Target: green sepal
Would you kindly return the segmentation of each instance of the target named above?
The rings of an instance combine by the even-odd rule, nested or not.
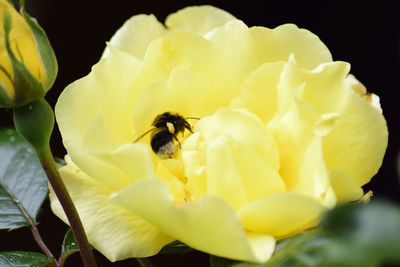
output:
[[[24,18],[30,28],[36,43],[38,50],[46,75],[46,81],[44,87],[45,93],[51,88],[56,78],[58,70],[58,66],[56,57],[54,52],[45,32],[42,27],[38,24],[36,19],[31,17],[26,13],[23,7],[20,2],[21,7],[20,12]]]
[[[11,15],[7,12],[5,12],[4,17],[4,28],[5,46],[12,65],[14,77],[13,84],[15,92],[15,98],[12,105],[14,107],[21,106],[39,99],[44,97],[46,92],[44,88],[41,83],[36,80],[36,79],[25,66],[22,62],[18,61],[11,49],[9,36],[12,26],[12,22]]]
[[[13,114],[14,122],[16,129],[20,135],[26,139],[35,149],[41,151],[48,148],[51,134],[54,126],[54,115],[52,110],[49,104],[44,99],[40,99],[40,100],[33,102],[21,107],[15,108]]]
[[[10,95],[9,95],[7,90],[0,84],[0,107],[10,107],[12,104],[13,100]]]

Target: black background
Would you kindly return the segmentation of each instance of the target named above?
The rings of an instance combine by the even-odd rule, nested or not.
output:
[[[273,28],[284,23],[294,23],[315,33],[329,48],[335,60],[343,60],[351,63],[351,72],[372,92],[380,96],[382,107],[389,127],[389,144],[383,164],[379,172],[364,189],[373,190],[375,196],[387,198],[400,204],[400,191],[397,169],[397,156],[399,149],[399,101],[398,97],[400,70],[399,64],[400,10],[392,1],[369,1],[372,3],[346,1],[306,1],[302,3],[298,1],[186,1],[140,1],[118,0],[113,1],[75,0],[64,1],[52,0],[26,0],[28,13],[37,18],[40,24],[44,28],[55,51],[59,65],[59,73],[53,88],[48,93],[46,98],[53,107],[59,95],[66,85],[88,74],[91,68],[99,59],[107,41],[129,16],[141,13],[154,14],[162,22],[169,13],[190,5],[211,4],[226,10],[250,26],[264,26]],[[49,212],[48,201],[39,215],[39,228],[46,242],[55,255],[59,254],[60,246],[66,226]],[[40,251],[27,228],[10,232],[0,231],[0,251],[11,250],[19,250]],[[157,256],[152,259],[156,266],[208,266],[208,257],[200,253],[180,255],[181,256]],[[55,155],[61,158],[66,153],[61,143],[61,138],[56,128],[52,137],[52,148]],[[0,109],[0,127],[12,125],[12,110]],[[73,255],[68,261],[66,266],[81,266],[78,255]],[[136,262],[132,259],[113,264],[113,266],[136,266]],[[111,266],[105,258],[96,252],[99,266]]]

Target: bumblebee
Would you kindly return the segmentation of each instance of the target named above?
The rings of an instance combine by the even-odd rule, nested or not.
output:
[[[197,119],[199,118],[189,117],[185,118],[178,114],[174,114],[169,112],[165,112],[156,116],[156,117],[152,123],[153,128],[146,132],[135,140],[134,142],[138,141],[146,135],[151,132],[151,139],[150,143],[153,151],[159,158],[172,158],[172,156],[176,151],[177,148],[176,143],[178,144],[179,148],[181,148],[181,144],[177,136],[180,133],[184,133],[185,129],[186,129],[193,133],[191,125],[187,121],[187,119]]]

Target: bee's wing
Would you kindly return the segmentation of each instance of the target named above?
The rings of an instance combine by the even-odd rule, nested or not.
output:
[[[147,131],[134,140],[133,143],[136,143],[137,142],[142,138],[151,132],[157,129],[158,128],[151,128],[151,129]]]

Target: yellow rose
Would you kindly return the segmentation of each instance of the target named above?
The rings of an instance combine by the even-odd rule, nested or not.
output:
[[[68,153],[66,166],[61,169],[61,174],[80,214],[91,244],[112,261],[133,257],[144,257],[156,254],[167,243],[178,240],[196,249],[219,256],[254,262],[265,262],[271,257],[277,240],[317,226],[322,212],[340,203],[358,200],[363,196],[362,188],[379,169],[387,144],[387,127],[379,106],[366,99],[358,92],[356,82],[348,78],[349,63],[333,62],[329,50],[313,33],[290,24],[271,29],[260,27],[250,28],[224,11],[210,6],[187,7],[167,17],[166,28],[151,15],[137,15],[128,20],[109,42],[102,58],[89,75],[68,86],[61,95],[56,107],[56,116]],[[150,148],[151,134],[135,140],[151,128],[154,118],[166,112],[179,113],[183,118],[191,117],[200,119],[186,119],[194,129],[178,135],[180,145],[175,141],[177,152],[170,158],[160,160]],[[52,209],[62,220],[66,219],[56,198],[51,194]],[[164,130],[174,134],[172,125],[164,125]]]
[[[16,11],[12,5],[5,0],[0,0],[0,107],[12,107],[21,106],[44,97],[45,93],[50,89],[56,77],[57,71],[57,64],[55,56],[44,31],[33,18],[32,18],[21,8],[21,15]]]

